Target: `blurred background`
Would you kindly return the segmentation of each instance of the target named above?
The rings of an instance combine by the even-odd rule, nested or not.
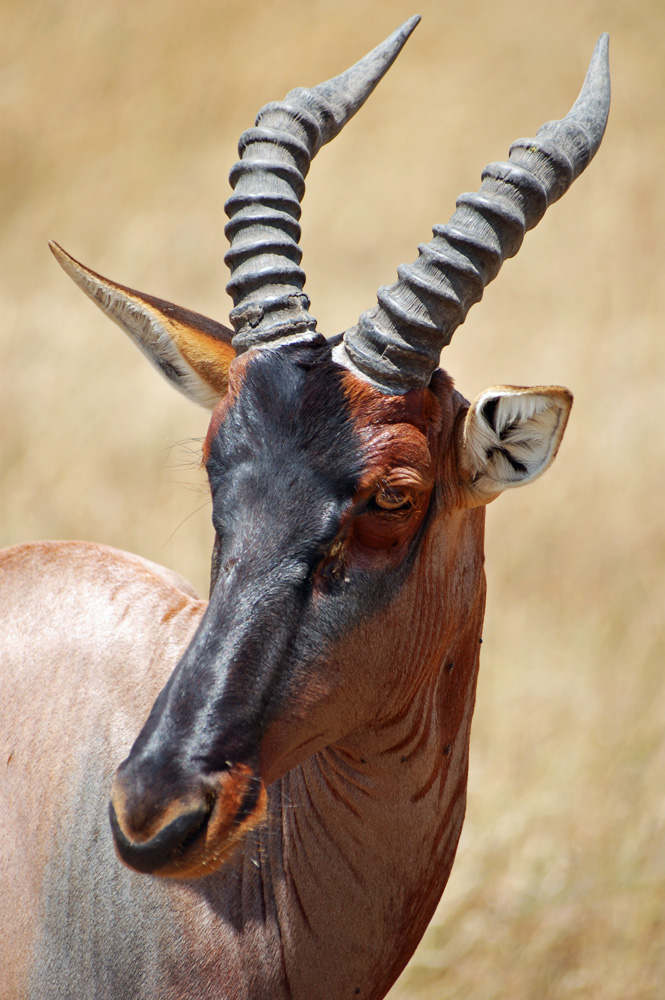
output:
[[[453,875],[431,927],[390,1000],[589,998],[642,1000],[665,997],[665,432],[664,298],[665,6],[661,0],[502,0],[418,0],[178,0],[2,0],[0,21],[0,544],[36,538],[86,538],[129,549],[181,571],[205,594],[211,545],[210,510],[198,456],[208,417],[175,393],[60,271],[45,246],[49,237],[110,278],[225,320],[223,207],[238,136],[265,102],[340,72],[416,11],[424,20],[368,105],[312,166],[304,208],[304,260],[314,316],[328,335],[350,326],[438,223],[449,219],[458,192],[477,189],[484,164],[506,156],[511,141],[566,113],[576,96],[598,33],[610,31],[614,103],[605,142],[591,167],[530,235],[445,352],[443,363],[469,398],[494,383],[567,385],[576,398],[560,457],[543,480],[501,498],[488,512],[487,551],[489,595],[472,750],[468,815]]]

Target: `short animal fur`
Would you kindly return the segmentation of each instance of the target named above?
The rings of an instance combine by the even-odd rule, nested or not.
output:
[[[566,388],[494,386],[469,405],[438,365],[440,351],[522,238],[587,165],[601,142],[610,103],[606,36],[596,47],[582,92],[569,115],[512,146],[508,161],[487,166],[479,192],[461,196],[451,222],[441,227],[352,329],[330,340],[318,333],[303,288],[298,218],[309,161],[361,106],[398,54],[418,20],[414,17],[345,74],[266,107],[242,138],[227,206],[232,330],[197,314],[107,280],[52,245],[60,265],[183,394],[213,410],[203,455],[210,482],[215,536],[209,601],[200,600],[182,578],[137,556],[89,543],[49,542],[22,545],[0,553],[1,740],[2,998],[194,1000],[373,1000],[385,996],[420,940],[448,879],[464,817],[469,743],[485,596],[483,541],[485,505],[504,490],[531,481],[548,467],[560,445],[572,399]]]

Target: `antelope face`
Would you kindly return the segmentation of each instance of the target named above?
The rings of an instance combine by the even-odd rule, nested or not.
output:
[[[221,864],[265,810],[266,786],[321,748],[380,724],[388,701],[394,713],[439,668],[455,633],[472,632],[466,655],[476,658],[483,599],[481,478],[471,464],[470,439],[477,443],[475,419],[442,371],[428,388],[388,397],[331,361],[329,347],[324,343],[253,352],[231,365],[229,391],[213,415],[204,451],[212,494],[215,534],[210,603],[195,637],[156,703],[127,760],[119,767],[112,794],[111,819],[119,856],[134,869],[165,875],[200,876]],[[487,436],[498,404],[484,403]],[[501,458],[514,473],[507,446]],[[423,630],[423,615],[433,621]]]
[[[430,522],[441,510],[444,492],[436,484],[446,462],[440,445],[449,443],[460,401],[443,374],[437,379],[438,392],[419,388],[404,396],[385,397],[330,360],[330,348],[324,343],[257,352],[237,360],[231,367],[229,392],[213,414],[204,451],[212,495],[215,535],[210,602],[197,633],[155,705],[127,760],[118,770],[112,796],[111,819],[119,854],[131,867],[160,874],[193,876],[207,873],[226,859],[247,830],[261,819],[266,800],[265,786],[317,750],[376,719],[388,691],[407,686],[401,674],[428,666],[433,650],[420,650],[420,663],[408,664],[401,656],[386,658],[386,648],[401,649],[410,623],[394,605],[415,603],[407,581],[418,578],[418,554]],[[448,518],[455,489],[446,492]]]
[[[54,246],[59,262],[87,294],[128,333],[156,367],[190,398],[214,410],[204,452],[213,500],[214,545],[210,602],[195,636],[164,689],[114,782],[109,813],[119,856],[135,869],[165,875],[203,875],[223,862],[266,807],[266,786],[318,749],[380,722],[387,705],[397,711],[455,647],[475,662],[484,594],[482,568],[483,506],[504,490],[532,480],[547,468],[557,451],[570,409],[571,395],[563,388],[491,387],[469,407],[438,367],[440,351],[522,238],[589,163],[601,142],[610,105],[606,35],[597,44],[582,92],[567,117],[512,145],[509,161],[487,166],[479,193],[463,195],[449,224],[438,227],[413,264],[399,268],[397,283],[379,290],[378,304],[333,344],[316,333],[300,267],[299,216],[305,176],[319,147],[334,137],[374,89],[419,20],[414,17],[356,65],[334,80],[266,106],[240,141],[241,158],[230,173],[234,193],[227,202],[232,332],[218,323],[102,278]]]

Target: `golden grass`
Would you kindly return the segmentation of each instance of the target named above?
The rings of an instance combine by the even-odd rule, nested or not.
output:
[[[482,165],[506,155],[510,141],[565,113],[577,93],[596,35],[611,31],[614,98],[608,134],[596,162],[525,243],[445,353],[444,362],[470,397],[491,383],[563,383],[577,397],[561,455],[545,479],[498,502],[488,516],[489,601],[472,754],[468,817],[451,882],[426,938],[390,998],[657,1000],[665,995],[665,751],[664,630],[665,352],[663,324],[665,93],[665,5],[659,0],[453,2],[423,0],[423,23],[369,105],[314,165],[308,182],[303,237],[313,308],[325,333],[348,327],[437,221],[446,221],[459,191],[477,188]],[[4,0],[0,13],[0,459],[3,545],[34,537],[85,537],[131,549],[178,569],[205,591],[211,535],[206,494],[196,452],[178,443],[205,434],[206,416],[178,398],[61,274],[44,246],[50,236],[110,277],[224,319],[223,203],[237,136],[264,102],[341,70],[415,10],[401,0],[145,2]]]

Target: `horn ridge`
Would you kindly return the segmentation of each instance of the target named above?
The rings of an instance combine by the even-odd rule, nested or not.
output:
[[[300,266],[300,207],[310,163],[322,145],[332,140],[366,100],[396,58],[420,18],[415,16],[395,31],[392,35],[344,73],[311,89],[298,88],[289,92],[284,101],[267,104],[258,114],[254,126],[242,134],[238,147],[240,159],[231,170],[230,181],[233,191],[224,208],[230,220],[224,229],[231,246],[224,259],[232,274],[226,288],[235,303],[229,317],[235,330],[233,345],[238,354],[253,346],[291,339],[315,339],[316,321],[309,313],[310,301],[303,289],[306,275]]]
[[[607,35],[600,36],[580,95],[566,118],[544,124],[533,139],[522,139],[511,145],[508,161],[489,164],[483,172],[480,190],[460,196],[450,223],[433,227],[433,240],[420,248],[416,262],[399,267],[397,283],[379,289],[377,306],[362,314],[357,325],[346,332],[341,343],[334,350],[335,359],[388,393],[403,393],[416,386],[427,385],[439,362],[440,350],[449,343],[456,328],[463,323],[469,308],[481,299],[485,286],[495,278],[504,260],[517,254],[526,232],[538,223],[548,207],[564,194],[594,156],[603,137],[609,110],[610,91]]]

